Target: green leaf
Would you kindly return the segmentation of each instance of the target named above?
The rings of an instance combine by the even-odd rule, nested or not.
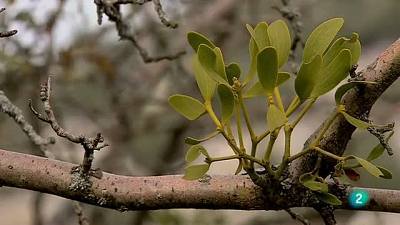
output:
[[[219,54],[218,59],[217,59],[217,56],[215,52],[220,52],[217,50],[215,51],[206,45],[202,44],[201,44],[198,49],[197,56],[198,54],[198,59],[201,65],[210,77],[217,82],[229,85],[227,81],[225,80],[226,76],[224,77],[222,73],[220,75],[217,71],[217,60],[218,60],[218,68],[220,69],[220,73],[222,69],[220,67],[221,59]]]
[[[323,62],[324,66],[328,65],[339,53],[341,50],[346,49],[350,50],[351,54],[351,63],[349,64],[353,65],[357,64],[359,58],[361,54],[361,46],[360,42],[358,38],[359,37],[357,33],[353,33],[352,37],[350,39],[343,37],[340,38],[336,40],[323,56]]]
[[[249,45],[249,53],[251,61],[249,70],[247,75],[246,75],[244,83],[246,84],[253,79],[257,71],[257,55],[259,51],[254,39],[252,38],[250,38]]]
[[[260,82],[256,82],[244,95],[243,98],[251,98],[261,96],[266,96],[266,92]],[[290,78],[290,74],[286,72],[279,72],[277,78],[276,86],[278,87],[279,86],[284,83],[284,82]]]
[[[376,82],[368,81],[355,81],[351,82],[344,84],[338,88],[337,89],[335,93],[335,100],[337,105],[340,105],[341,101],[343,97],[347,92],[348,91],[357,85],[366,84],[376,84]]]
[[[366,160],[369,161],[370,161],[374,160],[378,158],[382,155],[385,150],[385,149],[381,144],[377,144],[371,151],[368,156]]]
[[[325,183],[323,183],[315,181],[309,180],[310,181],[306,181],[302,183],[304,186],[313,191],[324,192],[328,192],[328,185]]]
[[[376,177],[384,176],[383,175],[383,174],[379,168],[370,162],[361,158],[355,157],[354,157],[360,164],[364,169],[372,175]]]
[[[185,168],[185,173],[183,177],[184,179],[189,180],[195,180],[203,177],[209,169],[210,164],[199,164],[197,165],[192,165]]]
[[[258,47],[259,51],[260,50],[268,46],[270,46],[270,41],[268,35],[268,24],[265,22],[261,22],[257,24],[254,30],[254,38]]]
[[[311,173],[304,173],[306,174],[302,174],[299,178],[299,182],[302,183],[310,181],[314,181],[316,177],[316,176]]]
[[[387,169],[380,166],[378,166],[379,170],[381,171],[383,175],[380,176],[381,178],[386,179],[392,179],[392,173],[388,170]]]
[[[207,73],[199,62],[197,57],[193,57],[193,67],[196,81],[204,100],[211,100],[214,95],[217,84],[216,83]]]
[[[317,195],[320,200],[328,204],[336,206],[342,205],[342,201],[335,196],[335,195],[328,193],[318,193]]]
[[[307,63],[303,62],[300,68],[297,76],[295,80],[295,89],[297,94],[302,102],[309,98],[318,80],[318,77],[322,62],[322,57],[318,54],[311,62]]]
[[[186,137],[185,139],[185,143],[189,145],[196,145],[208,140],[214,137],[220,133],[219,131],[215,131],[205,137],[200,139],[195,138],[191,137]]]
[[[241,74],[241,70],[239,65],[236,63],[230,63],[229,65],[225,67],[225,69],[227,77],[229,84],[233,85],[233,78],[239,79]]]
[[[284,112],[281,111],[278,107],[274,105],[270,105],[270,106],[267,113],[267,119],[268,127],[271,132],[277,128],[282,126],[287,122],[287,118]]]
[[[271,45],[276,48],[278,57],[278,67],[281,68],[287,61],[290,53],[291,45],[291,39],[289,30],[286,24],[283,20],[277,20],[269,25],[268,30],[268,34],[270,41]]]
[[[276,49],[273,47],[267,47],[262,50],[257,56],[257,69],[259,80],[268,95],[272,95],[275,87],[276,86],[278,70],[278,62]]]
[[[203,35],[199,33],[195,32],[192,31],[187,34],[187,39],[189,43],[196,53],[198,51],[198,47],[202,44],[204,44],[210,47],[211,49],[215,48],[215,45],[207,38]]]
[[[320,96],[328,92],[338,85],[339,83],[347,77],[350,69],[351,55],[350,50],[345,49],[340,52],[330,64],[325,67],[321,68],[318,82],[316,84],[311,94],[311,97],[315,98]]]
[[[221,48],[216,47],[215,49],[214,47],[214,52],[216,56],[215,69],[216,72],[226,81],[227,81],[227,78],[225,69],[225,65],[222,53],[220,49]]]
[[[344,22],[343,18],[334,18],[320,24],[319,26],[314,29],[310,35],[307,40],[304,48],[303,59],[304,62],[309,62],[317,55],[322,55],[326,50],[335,37],[337,33],[341,28]]]
[[[380,157],[383,153],[385,149],[383,145],[380,143],[379,143],[372,149],[367,158],[368,161],[371,161],[376,159]],[[391,138],[394,133],[395,132],[391,132],[384,141],[388,142],[390,138]]]
[[[177,94],[169,97],[168,101],[172,108],[173,108],[179,113],[185,117],[190,120],[194,120],[201,116],[205,112],[205,108],[203,104],[199,101],[189,96],[181,95]]]
[[[234,96],[232,91],[231,88],[223,84],[219,84],[217,90],[220,101],[221,106],[222,122],[225,123],[230,119],[233,113],[235,102]]]
[[[351,116],[345,112],[343,111],[341,111],[342,114],[349,123],[358,128],[363,129],[368,129],[366,128],[373,126],[367,122],[360,120]]]
[[[202,146],[200,145],[192,145],[188,150],[186,154],[185,159],[187,163],[190,163],[194,161],[202,154],[206,156],[208,156],[207,150]]]

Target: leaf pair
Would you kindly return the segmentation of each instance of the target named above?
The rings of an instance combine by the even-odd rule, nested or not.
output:
[[[291,43],[291,39],[289,30],[285,22],[281,20],[277,20],[269,25],[265,22],[259,23],[254,29],[249,25],[247,23],[246,27],[250,34],[251,38],[249,44],[249,49],[251,60],[250,70],[245,82],[246,83],[252,79],[256,72],[260,73],[259,64],[268,63],[267,68],[272,67],[271,73],[276,70],[276,74],[278,72],[278,68],[281,68],[287,61],[290,53]],[[265,61],[265,57],[260,59],[258,55],[266,49],[264,48],[273,48],[275,52],[273,56],[268,56],[274,58],[271,58],[272,62]],[[263,53],[268,55],[270,53]],[[272,50],[266,50],[269,51],[274,51]],[[264,81],[263,85],[265,88]]]
[[[185,173],[183,178],[187,180],[195,180],[200,178],[204,176],[209,169],[210,165],[211,164],[205,163],[207,164],[200,164],[190,165],[185,168]],[[186,154],[185,159],[187,163],[191,163],[194,161],[202,154],[207,158],[209,158],[209,155],[207,151],[203,146],[199,145],[194,145],[189,148],[189,149]]]
[[[337,33],[343,25],[343,18],[333,18],[319,25],[310,35],[305,45],[303,57],[303,62],[298,73],[295,83],[295,90],[301,101],[304,101],[309,98],[316,98],[328,92],[338,85],[342,80],[346,78],[352,65],[356,64],[361,54],[361,46],[357,34],[353,34],[350,39],[342,37],[338,39],[330,46]]]
[[[342,203],[343,202],[334,195],[328,192],[328,184],[324,182],[322,178],[316,176],[310,173],[307,173],[300,176],[299,180],[301,184],[302,184],[309,189],[316,192],[317,197],[322,201],[328,204],[333,205],[341,205]]]

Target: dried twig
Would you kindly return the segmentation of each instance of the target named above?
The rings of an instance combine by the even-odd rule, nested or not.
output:
[[[82,207],[80,203],[76,201],[74,201],[73,204],[74,210],[76,214],[78,217],[78,219],[79,225],[89,225],[89,224],[88,220],[84,214],[83,208]]]
[[[71,142],[78,143],[82,145],[85,151],[84,157],[82,165],[82,170],[83,174],[89,174],[91,167],[93,159],[93,155],[95,150],[99,150],[103,148],[108,146],[108,144],[99,144],[104,142],[104,139],[99,132],[94,138],[89,138],[83,135],[75,135],[66,131],[61,127],[56,119],[50,103],[51,87],[51,77],[49,76],[46,83],[41,86],[40,94],[40,98],[43,103],[44,109],[46,115],[43,115],[37,112],[33,107],[30,100],[29,105],[32,111],[40,120],[50,124],[52,128],[58,136],[65,138]]]
[[[180,51],[174,54],[158,56],[154,57],[149,56],[148,52],[139,44],[135,36],[130,32],[130,27],[127,23],[122,20],[122,16],[120,10],[120,4],[143,4],[150,1],[149,0],[139,1],[129,1],[125,0],[123,1],[119,0],[111,3],[103,0],[94,0],[95,5],[96,3],[97,9],[98,20],[99,26],[102,22],[102,18],[103,14],[107,15],[109,20],[115,23],[118,34],[122,40],[129,40],[135,47],[139,52],[140,55],[145,63],[149,63],[158,62],[162,60],[173,60],[177,58],[186,53],[185,51]],[[165,17],[165,13],[162,9],[161,4],[159,0],[153,1],[154,5],[157,12],[162,23],[167,27],[176,28],[177,24],[168,21]]]

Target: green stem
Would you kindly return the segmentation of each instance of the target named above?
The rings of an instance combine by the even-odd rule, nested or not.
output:
[[[217,127],[217,129],[223,129],[223,127],[221,123],[217,117],[212,107],[212,105],[210,101],[205,101],[205,108],[210,117],[214,123]]]
[[[275,87],[274,91],[274,95],[276,99],[276,103],[279,109],[283,112],[285,112],[284,106],[281,98],[280,92],[278,87]]]
[[[270,160],[270,158],[272,151],[274,145],[279,133],[274,131],[271,135],[270,138],[270,139],[266,148],[266,150],[264,156],[264,160],[265,162],[269,162]]]
[[[292,115],[301,104],[300,99],[298,96],[296,96],[289,105],[286,112],[286,116],[289,117]]]
[[[279,178],[288,165],[290,156],[291,146],[291,135],[293,130],[291,126],[289,125],[285,125],[284,129],[285,137],[285,143],[284,156],[283,154],[281,165],[280,165],[276,174],[276,177]]]
[[[256,136],[253,129],[251,125],[249,114],[247,110],[247,109],[244,104],[243,99],[241,92],[240,90],[238,93],[239,104],[243,112],[245,121],[252,141],[256,140]]]
[[[235,107],[236,111],[236,115],[237,131],[239,140],[239,144],[241,151],[243,151],[244,153],[245,150],[243,138],[242,126],[241,119],[241,115],[239,107]]]
[[[312,100],[307,103],[307,104],[301,111],[298,115],[294,122],[291,125],[292,128],[294,128],[300,121],[304,116],[311,108],[314,103],[315,103],[316,99],[312,99]]]
[[[259,136],[258,137],[256,140],[256,142],[257,144],[263,140],[264,138],[270,134],[270,130],[266,130],[264,133]]]
[[[328,119],[324,124],[321,130],[318,134],[316,138],[311,144],[310,146],[311,148],[319,145],[320,142],[324,135],[336,118],[339,114],[339,112],[337,111],[329,118]]]
[[[220,161],[230,160],[235,159],[246,159],[252,162],[254,162],[264,167],[266,166],[266,164],[260,160],[247,154],[243,154],[239,155],[235,155],[219,157],[211,158],[206,159],[206,162],[209,163]]]
[[[346,157],[341,157],[329,152],[324,150],[319,147],[313,147],[312,149],[322,154],[323,155],[327,156],[334,159],[339,160],[337,161],[342,161],[346,159]]]

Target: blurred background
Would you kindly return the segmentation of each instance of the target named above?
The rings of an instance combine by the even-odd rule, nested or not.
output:
[[[370,63],[385,49],[400,36],[398,14],[400,10],[400,0],[377,1],[373,0],[324,0],[305,0],[291,1],[288,8],[282,7],[282,1],[248,0],[161,0],[167,18],[179,24],[178,29],[170,29],[161,24],[152,3],[141,5],[122,5],[123,20],[130,25],[130,32],[134,33],[141,46],[152,56],[173,54],[186,49],[186,54],[172,61],[167,60],[145,64],[132,43],[119,39],[114,23],[104,16],[102,25],[97,24],[96,5],[91,1],[67,0],[50,1],[40,0],[0,0],[0,7],[7,7],[6,11],[0,14],[0,32],[17,28],[18,34],[8,38],[0,39],[0,87],[14,104],[21,108],[29,122],[44,136],[56,136],[49,126],[36,119],[27,107],[29,98],[37,108],[41,108],[39,96],[40,85],[49,75],[53,75],[52,103],[57,117],[63,127],[75,134],[86,134],[91,136],[100,131],[111,146],[95,154],[95,166],[112,173],[136,176],[172,174],[182,174],[184,166],[184,155],[187,148],[183,141],[187,135],[199,137],[213,131],[212,123],[205,117],[190,123],[171,109],[166,101],[168,96],[175,93],[182,93],[199,97],[191,67],[192,50],[186,42],[186,32],[194,30],[204,34],[214,41],[222,49],[226,62],[239,62],[243,71],[247,71],[249,63],[248,48],[249,35],[245,28],[246,23],[254,25],[261,21],[270,22],[283,17],[274,7],[296,11],[302,24],[301,36],[307,36],[312,29],[321,22],[333,17],[344,17],[345,23],[340,35],[350,36],[352,32],[358,32],[363,46],[359,69]],[[232,224],[237,225],[256,224],[298,224],[285,212],[210,210],[169,210],[134,212],[120,212],[82,204],[85,213],[92,225],[120,224],[131,225]],[[78,219],[74,212],[72,201],[53,196],[3,186],[0,190],[0,225],[57,225],[78,224]],[[33,145],[11,118],[4,114],[0,114],[0,148],[12,151],[41,155],[38,147]],[[305,140],[318,126],[333,108],[334,97],[330,93],[323,97],[295,131],[293,148],[300,150]],[[400,120],[400,85],[397,81],[374,106],[371,117],[376,123],[382,124]],[[337,216],[338,223],[343,225],[394,224],[400,219],[400,215],[384,213],[353,211],[338,211]],[[399,153],[390,158],[385,154],[377,162],[393,172],[393,180],[376,179],[361,171],[361,180],[354,184],[360,186],[400,189],[400,178]],[[80,146],[57,137],[57,143],[48,148],[58,159],[80,164],[83,152]],[[364,157],[379,142],[367,132],[356,131],[348,148],[348,153]],[[259,99],[247,102],[258,134],[265,128],[265,106]],[[217,137],[205,145],[210,153],[216,155],[226,155],[228,151],[226,143]],[[236,161],[213,164],[209,174],[233,174],[236,168]],[[286,104],[294,94],[292,82],[287,82],[282,89],[284,100]],[[315,224],[321,224],[317,214],[311,210],[298,209]],[[396,132],[390,142],[396,153],[400,143],[399,136]],[[287,70],[295,68],[301,54],[301,48]],[[280,159],[280,142],[274,150],[274,158]]]

